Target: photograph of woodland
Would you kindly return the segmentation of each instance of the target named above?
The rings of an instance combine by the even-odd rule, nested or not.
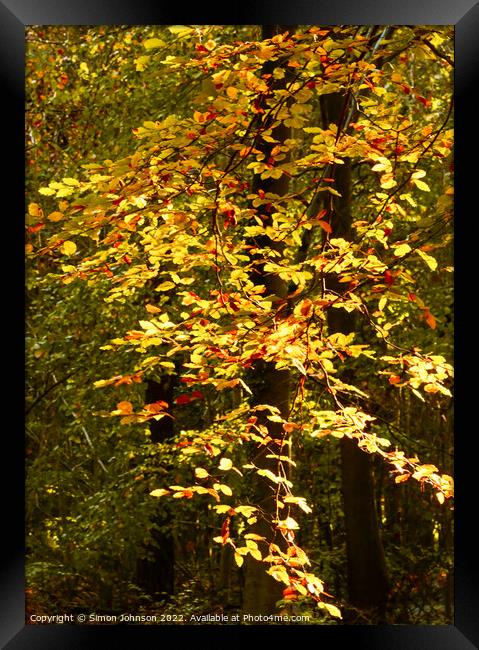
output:
[[[452,418],[453,300],[453,74],[454,30],[452,26],[227,25],[55,26],[26,27],[26,623],[112,625],[445,625],[453,623],[453,441]]]

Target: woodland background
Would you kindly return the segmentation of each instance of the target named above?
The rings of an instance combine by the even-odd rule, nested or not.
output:
[[[446,477],[453,474],[451,375],[452,351],[452,116],[453,33],[450,27],[122,26],[94,27],[34,26],[26,30],[27,435],[27,613],[69,612],[195,614],[242,611],[304,613],[316,624],[450,624],[453,617],[453,515]],[[337,336],[334,360],[310,362],[281,347],[282,376],[272,361],[253,361],[230,390],[188,383],[187,359],[194,365],[205,351],[218,356],[218,378],[228,362],[228,345],[220,356],[203,331],[204,352],[188,349],[176,357],[162,353],[147,363],[131,332],[157,336],[160,310],[178,311],[180,291],[192,291],[208,314],[220,295],[219,320],[247,312],[250,323],[256,309],[225,283],[248,282],[253,267],[262,277],[272,316],[287,302],[292,327],[332,293],[346,302],[345,284],[372,316],[368,322],[347,303],[323,320],[327,334],[355,332],[354,343],[385,356],[400,351],[403,362],[388,369]],[[270,488],[258,488],[254,472],[233,472],[256,458],[257,448],[242,408],[251,403],[278,406],[283,429],[292,434],[291,477],[300,502],[290,528],[280,528],[286,544],[306,553],[310,563],[304,584],[291,581],[291,552],[285,562],[290,576],[261,577],[254,544],[238,554],[229,542],[248,532],[244,516],[229,509],[235,503],[254,508]],[[182,282],[184,261],[175,262],[167,245],[158,253],[147,236],[158,222],[110,218],[123,199],[139,212],[152,208],[156,220],[170,199],[183,220],[194,219],[189,237],[214,258],[207,264],[186,264],[193,280]],[[376,451],[382,446],[338,429],[331,412],[341,412],[327,379],[339,371],[342,408],[355,406],[376,419],[363,429],[413,460],[414,481]],[[352,243],[354,254],[387,262],[377,270],[335,267],[319,286],[307,268],[317,247],[334,257],[333,236]],[[192,150],[188,166],[168,149],[156,163],[160,189],[128,195],[131,170],[141,170],[167,141]],[[310,222],[282,248],[267,228],[294,219],[281,200],[290,191]],[[180,486],[203,486],[220,462],[230,480],[218,482],[223,510],[209,497]],[[272,124],[268,139],[252,138],[273,100],[284,96],[285,116]],[[286,371],[297,412],[289,420],[267,386],[277,389]],[[232,271],[219,254],[219,242],[231,242],[233,254],[255,244],[246,268],[240,260]],[[211,226],[211,209],[197,198],[217,188],[217,222]],[[259,231],[250,230],[249,210],[266,211]],[[304,99],[293,104],[293,75],[304,82]],[[324,584],[326,608],[317,606],[315,574]],[[181,246],[177,221],[166,234],[172,246]],[[319,177],[340,194],[310,190]],[[359,132],[370,149],[355,153],[353,139]],[[369,65],[353,84],[351,70],[363,60]],[[264,73],[274,79],[270,96],[261,83]],[[230,146],[241,162],[237,170],[225,153]],[[286,273],[268,265],[278,260],[289,260]],[[278,423],[258,421],[274,437]],[[393,125],[408,120],[404,135]],[[286,166],[279,176],[270,173],[278,164]],[[412,357],[422,359],[408,375]],[[211,175],[202,174],[211,159]]]

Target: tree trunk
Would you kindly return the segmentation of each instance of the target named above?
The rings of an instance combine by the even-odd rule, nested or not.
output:
[[[243,613],[255,615],[259,614],[266,615],[276,612],[276,602],[281,599],[284,586],[266,573],[267,566],[248,555],[245,562],[245,582],[243,594]],[[290,374],[288,370],[277,370],[274,363],[258,360],[251,370],[248,381],[253,392],[251,404],[268,404],[277,407],[283,417],[287,417],[289,412],[290,390]],[[251,527],[251,531],[282,547],[284,543],[280,534],[274,535],[274,526],[271,522],[275,517],[275,496],[270,482],[262,477],[257,477],[257,481],[253,489],[253,503],[263,511],[263,516]],[[264,264],[258,262],[255,273],[251,275],[253,282],[267,286],[265,295],[275,296],[273,302],[278,304],[286,302],[288,291],[287,283],[278,276],[264,272]],[[257,175],[253,184],[253,191],[264,190],[284,197],[288,188],[288,178],[284,175],[277,179],[261,179]],[[266,454],[279,453],[279,448],[269,443],[268,450],[264,447],[259,451],[255,449],[254,463],[257,467],[270,470],[276,473],[277,469],[275,460],[266,458]],[[279,439],[284,434],[281,423],[274,423],[258,414],[258,423],[266,427],[270,436]],[[262,39],[272,38],[276,34],[291,30],[286,26],[262,26]],[[273,137],[281,143],[291,136],[290,129],[282,124],[273,130]],[[253,242],[256,246],[272,248],[280,252],[281,248],[277,243],[264,236]],[[270,157],[273,145],[263,141],[255,146],[265,154],[265,160]],[[268,62],[263,69],[263,74],[271,74],[278,63]],[[288,77],[287,72],[284,78],[273,82],[275,88],[285,87]],[[261,216],[265,226],[271,224],[271,216],[266,211]]]
[[[384,620],[388,591],[387,572],[376,512],[370,456],[358,448],[354,440],[343,438],[340,442],[342,477],[342,487],[345,518],[349,600],[352,607],[351,611],[345,613],[346,622],[377,623]],[[334,166],[334,187],[342,196],[333,199],[331,218],[333,236],[351,240],[351,176],[350,161],[345,159],[344,164]],[[347,99],[342,93],[335,93],[324,97],[323,107],[327,123],[335,123],[341,131],[348,110]],[[329,309],[328,314],[329,333],[336,332],[347,334],[355,330],[355,312],[349,313],[342,309]],[[328,289],[340,294],[345,288],[334,277],[327,280]],[[365,611],[366,619],[359,620],[354,612],[355,608]],[[350,373],[348,377],[342,375],[346,382],[353,383]]]
[[[167,598],[174,593],[175,568],[175,561],[174,542],[171,531],[165,532],[161,530],[154,529],[152,535],[154,545],[145,548],[149,556],[138,560],[137,567],[136,583],[147,593],[153,596]],[[165,375],[160,382],[148,379],[145,397],[145,403],[153,403],[160,400],[172,405],[176,375]],[[170,441],[174,434],[174,419],[165,417],[158,421],[152,419],[149,425],[152,443]],[[171,517],[166,514],[159,514],[154,521],[155,525],[166,529],[170,527]]]

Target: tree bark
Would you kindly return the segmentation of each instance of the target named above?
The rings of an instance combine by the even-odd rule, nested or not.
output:
[[[343,438],[340,442],[342,477],[342,488],[345,518],[349,601],[352,606],[351,610],[344,613],[346,622],[377,623],[384,620],[388,591],[387,571],[374,500],[373,481],[370,456],[359,448],[354,440]],[[349,159],[345,159],[344,164],[334,166],[334,188],[342,195],[333,199],[331,218],[332,236],[351,240],[351,210],[351,171]],[[328,125],[333,122],[341,129],[348,110],[347,99],[342,93],[335,93],[324,97],[323,107]],[[349,313],[342,309],[329,309],[328,314],[328,327],[330,333],[336,332],[347,334],[355,331],[355,319],[354,312]],[[340,294],[345,287],[331,277],[327,281],[328,289]],[[366,619],[359,620],[355,609],[364,610]],[[350,373],[342,375],[346,382],[354,383]]]
[[[137,563],[136,582],[146,593],[161,598],[167,598],[174,593],[175,571],[175,555],[174,540],[171,531],[165,532],[161,530],[154,529],[152,535],[153,544],[144,549],[149,553],[149,557],[139,559]],[[145,403],[153,403],[160,400],[172,405],[176,378],[176,375],[165,375],[160,382],[148,379],[145,397]],[[174,434],[174,419],[165,417],[160,420],[150,420],[151,443],[170,441]],[[154,521],[155,525],[164,528],[169,527],[172,518],[166,514],[159,514]]]
[[[267,565],[247,556],[245,563],[245,584],[243,594],[243,610],[245,614],[261,615],[273,614],[276,610],[276,602],[281,599],[284,586],[266,573]],[[283,417],[287,417],[289,411],[290,393],[290,372],[285,369],[277,370],[274,363],[258,360],[253,366],[249,376],[250,386],[253,393],[251,404],[268,404],[277,407]],[[251,527],[251,531],[282,547],[283,541],[280,533],[275,535],[271,521],[275,518],[275,495],[269,480],[258,476],[254,488],[253,503],[262,510],[263,516],[258,517],[258,521]],[[265,295],[274,296],[273,307],[286,302],[288,291],[287,283],[276,275],[264,273],[264,264],[259,262],[251,277],[255,283],[265,285],[266,289]],[[277,179],[261,179],[257,176],[253,184],[253,192],[261,190],[282,196],[286,194],[288,187],[288,178],[284,175]],[[279,453],[279,447],[269,443],[268,449],[255,450],[254,462],[257,467],[270,470],[276,473],[277,468],[275,460],[266,458],[266,454]],[[258,424],[264,425],[272,438],[280,439],[284,434],[281,424],[275,423],[258,414]],[[272,38],[276,34],[292,30],[286,26],[262,26],[262,39]],[[281,143],[291,135],[289,128],[282,124],[274,129],[273,137]],[[261,247],[267,246],[278,251],[282,249],[277,243],[264,236],[255,240],[254,245]],[[265,154],[265,160],[270,157],[273,145],[263,141],[255,146]],[[271,74],[278,63],[266,62],[262,73]],[[261,216],[265,226],[272,224],[270,215],[266,211]],[[274,88],[284,87],[288,77],[287,73],[284,79],[274,82]]]

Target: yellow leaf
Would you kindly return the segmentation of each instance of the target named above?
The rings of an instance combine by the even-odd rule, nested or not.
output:
[[[51,196],[55,194],[55,190],[49,187],[39,188],[39,193],[46,196]]]
[[[163,489],[156,489],[150,492],[150,496],[156,497],[160,497],[165,495],[170,494],[169,490]]]
[[[441,492],[437,492],[436,494],[436,498],[437,498],[440,504],[443,504],[445,500],[444,494]]]
[[[338,618],[342,618],[342,616],[341,612],[338,607],[329,603],[319,602],[317,606],[323,609],[326,609],[329,614],[333,616]]]
[[[303,511],[307,513],[311,513],[312,511],[311,507],[307,504],[305,499],[302,497],[300,497],[289,496],[284,499],[285,503],[290,503],[297,504]]]
[[[246,517],[250,517],[252,513],[256,511],[257,509],[256,507],[250,506],[239,506],[235,507],[235,512],[242,514]]]
[[[167,291],[175,287],[174,283],[170,281],[165,281],[158,285],[155,289],[155,291]]]
[[[411,247],[407,244],[401,244],[395,248],[394,249],[394,255],[398,257],[401,257],[405,255],[409,252],[411,251]]]
[[[62,245],[61,248],[61,252],[66,255],[72,255],[76,252],[77,248],[76,244],[74,242],[66,240]]]
[[[226,458],[223,458],[220,460],[219,469],[222,470],[226,471],[231,469],[233,465],[232,461],[230,459]]]
[[[380,184],[383,189],[389,189],[393,187],[398,184],[394,178],[392,173],[386,173],[381,176],[380,180]]]
[[[48,215],[48,220],[55,222],[57,222],[63,219],[65,217],[64,216],[61,212],[55,211]]]
[[[146,65],[150,59],[150,56],[144,55],[146,56],[141,56],[135,59],[134,62],[136,66],[136,70],[139,71],[144,71],[146,66]]]
[[[235,552],[235,556],[234,554],[236,564],[240,567],[243,565],[244,559],[239,553]]]
[[[155,48],[164,46],[166,44],[161,39],[155,38],[152,38],[148,39],[143,42],[143,46],[147,49]]]
[[[201,468],[196,468],[195,471],[195,476],[198,478],[205,478],[209,476],[209,474],[205,469]]]
[[[411,178],[414,180],[422,178],[425,176],[426,176],[426,172],[423,170],[422,170],[419,169],[414,172],[413,173]]]
[[[298,523],[292,518],[288,516],[285,520],[281,521],[278,522],[278,528],[282,529],[291,530],[298,529],[299,527]]]
[[[180,37],[190,34],[193,30],[192,28],[182,25],[173,25],[168,27],[168,29],[171,33],[179,36]]]
[[[423,251],[419,249],[416,251],[430,269],[434,271],[435,270],[437,269],[438,263],[436,259]]]
[[[219,505],[213,506],[213,507],[218,514],[220,514],[228,512],[231,508],[231,506],[227,504],[221,504]]]
[[[34,203],[30,203],[28,207],[28,213],[30,216],[37,217],[41,217],[43,213],[41,208],[38,204]]]
[[[414,179],[413,177],[412,181],[416,186],[418,189],[429,192],[431,190],[430,189],[427,183],[418,179]]]
[[[217,490],[228,496],[230,496],[232,495],[232,491],[230,487],[226,485],[222,484],[215,484],[214,487]]]

